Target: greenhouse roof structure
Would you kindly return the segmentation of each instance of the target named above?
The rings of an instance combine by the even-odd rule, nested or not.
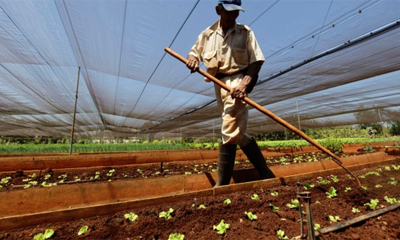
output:
[[[107,134],[118,137],[126,137],[144,134],[163,134],[167,136],[210,136],[219,132],[221,122],[217,109],[213,84],[205,82],[199,73],[190,73],[186,66],[165,52],[163,48],[168,47],[185,57],[201,31],[219,19],[214,10],[217,0],[0,0],[0,135],[57,136],[69,136],[73,125],[76,136],[97,136]],[[300,128],[310,128],[350,124],[400,120],[400,0],[243,0],[243,9],[237,21],[253,29],[266,59],[260,73],[259,81],[249,98],[283,119]],[[283,127],[255,109],[251,109],[248,127],[249,133],[263,133],[271,131],[282,131]]]

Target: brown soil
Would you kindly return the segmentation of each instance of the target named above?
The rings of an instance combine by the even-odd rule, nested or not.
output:
[[[127,167],[105,167],[101,169],[82,171],[83,170],[76,171],[72,169],[68,169],[65,171],[61,170],[43,169],[42,171],[26,172],[20,170],[10,173],[0,173],[0,179],[10,178],[5,182],[0,184],[0,189],[4,191],[19,190],[26,188],[44,187],[67,184],[74,184],[90,182],[111,181],[122,179],[130,179],[151,178],[162,177],[169,175],[200,174],[210,172],[216,172],[218,168],[218,164],[217,160],[213,161],[208,161],[198,162],[170,162],[154,164],[138,164]],[[330,158],[328,155],[320,152],[305,152],[294,154],[284,154],[276,156],[272,156],[266,157],[267,164],[270,166],[295,164],[322,160]],[[235,170],[251,169],[253,166],[247,158],[238,154],[235,164]],[[341,157],[346,157],[359,154],[362,154],[362,152],[348,154],[342,153],[337,156]]]
[[[73,221],[60,222],[40,225],[28,228],[5,231],[0,231],[0,240],[17,239],[32,239],[37,233],[43,233],[47,229],[52,229],[56,231],[51,239],[167,239],[171,233],[183,233],[186,239],[278,239],[277,231],[282,230],[289,239],[300,235],[299,212],[297,208],[290,209],[287,205],[292,199],[296,199],[297,185],[289,183],[289,185],[251,191],[237,192],[219,196],[199,198],[156,206],[139,208],[104,216],[99,216]],[[400,200],[400,184],[394,185],[396,181],[400,182],[399,169],[400,165],[389,165],[390,170],[384,166],[356,172],[360,179],[365,189],[358,188],[357,183],[345,174],[337,176],[338,182],[333,181],[334,177],[324,177],[330,182],[325,185],[321,179],[312,179],[299,183],[303,186],[313,183],[314,187],[307,189],[300,187],[301,191],[311,191],[313,220],[323,228],[336,224],[329,221],[329,215],[340,217],[340,223],[374,211],[365,205],[373,199],[379,199],[377,210],[391,205],[384,198],[385,196]],[[319,239],[347,239],[351,240],[362,239],[400,239],[400,208],[338,231],[333,232],[322,235]],[[177,164],[178,169],[174,168],[174,164],[165,164],[164,171],[160,171],[160,165],[151,166],[147,169],[122,169],[131,177],[136,174],[141,178],[147,174],[154,177],[164,174],[181,174],[188,171],[195,173],[194,169],[200,166],[189,166]],[[29,177],[22,172],[12,173],[22,182],[10,182],[4,185],[3,191],[14,189],[16,185],[26,184],[21,181]],[[68,173],[69,181],[74,182],[75,177],[89,181],[93,173]],[[222,220],[231,225],[225,234],[219,234],[213,229],[213,225],[218,225]],[[103,180],[125,178],[117,169],[112,176],[106,176],[110,169],[105,169],[101,175]],[[135,222],[130,222],[124,218],[125,213],[133,212],[139,216]],[[160,218],[159,213],[173,209],[172,217],[168,219]],[[337,196],[329,199],[326,194],[332,186],[337,190]],[[81,236],[76,235],[82,226],[89,226],[89,231]],[[246,217],[245,212],[255,213],[258,219],[251,221]],[[53,173],[46,181],[59,181],[58,174]],[[206,169],[216,169],[215,163],[207,163]],[[260,200],[251,200],[252,195],[257,194]],[[225,199],[231,199],[231,204],[224,204]],[[352,208],[356,208],[361,212],[357,213],[352,212]],[[273,206],[278,207],[279,211],[273,212]],[[206,209],[199,209],[199,205],[204,205]],[[46,174],[44,173],[39,177],[43,180]],[[241,164],[236,164],[236,168],[241,168]],[[351,187],[350,191],[345,191],[347,187]],[[304,210],[305,202],[301,202]],[[164,173],[156,174],[157,170]],[[247,164],[244,159],[243,164]]]

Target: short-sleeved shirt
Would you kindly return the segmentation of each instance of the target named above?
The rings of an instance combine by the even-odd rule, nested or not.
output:
[[[211,26],[205,29],[198,37],[197,41],[188,53],[204,63],[207,69],[208,73],[215,76],[215,73],[232,74],[248,67],[252,63],[259,61],[265,61],[265,59],[252,30],[248,26],[236,23],[234,27],[229,30],[224,37],[222,28],[220,26],[220,20],[219,20]]]

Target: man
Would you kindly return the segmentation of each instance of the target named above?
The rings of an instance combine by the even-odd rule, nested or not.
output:
[[[262,53],[252,30],[247,26],[236,23],[236,19],[239,15],[239,11],[244,11],[241,5],[241,0],[219,0],[215,9],[220,18],[217,22],[203,31],[199,36],[197,41],[191,49],[188,56],[187,67],[193,72],[198,69],[200,61],[204,62],[208,72],[232,88],[231,92],[227,92],[218,85],[214,83],[218,105],[222,118],[222,143],[219,149],[219,156],[218,179],[216,186],[226,185],[229,184],[233,172],[237,146],[238,144],[257,170],[261,179],[276,177],[268,167],[264,158],[255,140],[246,133],[248,114],[248,104],[242,100],[247,94],[251,92],[258,79],[258,74],[265,59]]]

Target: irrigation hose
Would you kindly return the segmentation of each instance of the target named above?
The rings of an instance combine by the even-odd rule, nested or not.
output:
[[[339,157],[312,139],[303,132],[298,129],[289,123],[279,117],[270,111],[264,108],[246,96],[242,100],[274,120],[275,121],[280,124],[292,131],[320,150],[332,157],[332,160],[336,163],[341,167],[355,179],[360,187],[362,186],[360,181],[357,176],[356,176],[348,169],[343,165]],[[230,92],[231,88],[221,81],[215,77],[203,70],[199,68],[196,70],[202,75],[217,84],[225,90]],[[175,52],[167,46],[164,50],[171,55],[179,60],[186,65],[187,59]]]
[[[330,232],[339,230],[350,226],[360,222],[365,221],[371,218],[376,217],[385,213],[395,210],[400,207],[400,203],[396,203],[396,204],[391,205],[382,209],[369,213],[341,223],[335,224],[337,225],[330,226],[315,232],[315,236],[319,236]]]

